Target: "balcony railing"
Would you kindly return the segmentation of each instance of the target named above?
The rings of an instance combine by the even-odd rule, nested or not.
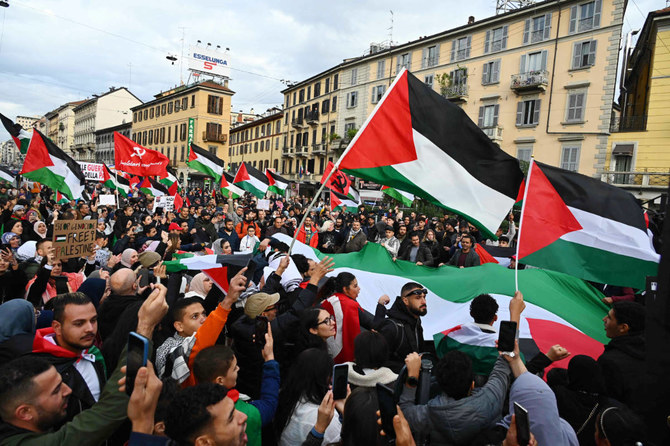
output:
[[[203,131],[203,135],[202,137],[204,142],[216,142],[225,143],[227,140],[228,135],[223,133],[219,133]]]
[[[628,186],[632,188],[666,189],[670,183],[670,172],[625,171],[607,171],[601,175],[601,180],[606,183],[623,187]]]
[[[314,125],[318,124],[319,118],[319,111],[317,110],[313,110],[309,112],[307,112],[305,118],[306,120],[309,125]]]
[[[293,157],[294,157],[294,149],[290,147],[283,147],[282,150],[282,156]]]
[[[548,84],[548,71],[544,70],[536,70],[517,74],[511,76],[511,89],[517,91],[522,91],[539,89],[544,90]]]
[[[300,129],[303,127],[304,123],[304,121],[302,117],[300,118],[292,119],[292,127],[299,129]]]
[[[483,127],[482,130],[491,140],[496,141],[502,141],[502,138],[503,128],[499,126],[492,126],[490,127]]]
[[[612,118],[610,125],[610,132],[612,133],[625,132],[646,131],[647,116],[616,116]]]
[[[455,85],[443,88],[441,91],[442,95],[446,98],[453,101],[462,101],[467,99],[468,93],[468,87],[466,83],[461,85]]]
[[[312,147],[312,153],[315,154],[321,154],[325,153],[326,149],[326,145],[325,143],[322,143],[318,144],[313,144]]]
[[[308,150],[309,152],[309,147],[307,146],[299,146],[301,147],[296,147],[295,152],[297,156],[307,157],[309,155]]]

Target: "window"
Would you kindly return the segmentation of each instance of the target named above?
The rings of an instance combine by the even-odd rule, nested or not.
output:
[[[185,123],[180,125],[180,140],[182,141],[186,141],[187,135],[187,126]]]
[[[471,40],[471,36],[467,36],[452,41],[451,60],[452,62],[462,60],[470,57]]]
[[[493,61],[485,63],[483,66],[482,79],[482,85],[487,85],[499,83],[500,79],[500,61],[502,60],[498,59]]]
[[[411,53],[406,53],[398,56],[397,57],[397,71],[395,72],[400,72],[403,67],[410,71],[411,67]]]
[[[164,144],[165,142],[165,129],[164,127],[160,129],[160,144]]]
[[[517,159],[521,161],[529,162],[531,161],[532,153],[533,149],[532,146],[522,146],[524,147],[519,147],[517,150]]]
[[[543,50],[541,51],[535,52],[524,55],[521,56],[520,67],[520,73],[529,73],[538,71],[542,71],[546,70],[547,58],[547,50]]]
[[[358,68],[353,68],[351,71],[351,78],[350,85],[353,86],[357,84],[358,78]]]
[[[497,127],[498,123],[499,103],[494,105],[488,105],[479,107],[478,126],[483,129],[488,128],[492,128]]]
[[[194,108],[195,106],[195,98],[196,98],[195,94],[191,96],[191,108]]]
[[[273,167],[275,171],[278,169],[278,161],[276,158],[273,162]]]
[[[154,108],[152,107],[149,111],[149,119],[153,119],[154,117]]]
[[[296,136],[296,140],[295,138],[296,143],[296,147],[301,147],[302,145],[302,133],[297,133]]]
[[[257,153],[259,148],[259,144],[260,143],[256,142],[254,144],[254,152]]]
[[[325,86],[324,91],[325,93],[329,93],[330,91],[330,78],[326,78],[325,81]]]
[[[506,49],[507,43],[508,30],[508,26],[504,26],[495,28],[486,32],[485,38],[484,49],[485,54],[491,53],[499,51]]]
[[[208,102],[207,113],[221,115],[223,114],[223,98],[218,96],[208,95]]]
[[[336,112],[337,104],[337,96],[334,96],[332,99],[332,103],[331,112]]]
[[[552,13],[547,13],[547,14],[529,19],[528,18],[525,22],[523,37],[523,44],[536,43],[550,38],[551,20]]]
[[[354,130],[356,129],[355,124],[354,122],[350,122],[345,124],[344,129],[345,133],[346,133],[350,130]]]
[[[584,4],[573,6],[571,8],[569,29],[569,33],[581,32],[600,27],[600,20],[602,3],[601,0],[596,0]]]
[[[573,59],[572,68],[574,69],[587,67],[595,65],[596,47],[597,42],[594,40],[592,41],[579,42],[574,44],[573,53]]]
[[[148,111],[146,108],[143,113],[144,116],[143,117],[144,120],[147,120],[148,118]]]
[[[143,131],[142,134],[142,145],[147,145],[147,131]]]
[[[319,96],[320,96],[321,92],[320,93],[321,87],[321,82],[318,82],[314,84],[314,96],[315,98]]]
[[[180,159],[183,163],[185,160],[185,147],[183,144],[181,147]]]
[[[381,60],[377,62],[377,79],[381,79],[385,77],[385,60]]]
[[[155,109],[155,114],[157,118],[160,117],[160,106],[156,106]]]
[[[579,163],[579,158],[580,146],[564,146],[562,149],[561,168],[567,170],[574,171],[578,171]]]
[[[431,88],[433,87],[434,77],[434,75],[430,74],[432,75],[427,75],[424,77],[424,81],[425,85]]]
[[[293,105],[296,105],[296,102],[297,92],[293,92]]]
[[[333,77],[333,90],[337,90],[338,88],[339,74],[335,74]]]
[[[275,133],[280,133],[281,125],[281,121],[277,119],[275,129]]]
[[[328,99],[324,99],[326,100],[322,101],[322,106],[321,113],[324,114],[328,112],[330,107],[330,102]]]
[[[307,89],[307,95],[306,99],[308,102],[311,98],[311,86],[308,86]]]
[[[165,142],[170,143],[171,137],[171,127],[167,127],[167,141]]]
[[[517,105],[516,126],[522,127],[523,126],[535,126],[539,124],[540,108],[540,99],[536,100],[528,100],[519,102]]]
[[[353,108],[357,106],[358,98],[358,91],[354,91],[352,92],[347,93],[347,108]]]
[[[382,98],[384,94],[386,86],[384,85],[380,85],[378,86],[372,87],[371,102],[374,103],[378,103]]]
[[[167,104],[167,108],[168,114],[172,114],[173,110],[173,104],[174,103],[170,102]]]
[[[566,122],[584,122],[584,115],[586,95],[586,91],[572,91],[568,93],[567,110]]]
[[[184,111],[185,110],[188,108],[188,99],[189,98],[185,97],[183,98],[182,99],[182,103],[181,107]]]
[[[206,125],[206,139],[209,141],[219,141],[222,137],[221,133],[222,133],[222,124],[208,122]]]
[[[253,138],[259,138],[259,129],[260,131],[259,127],[256,127],[255,130],[255,137]]]
[[[161,115],[165,115],[166,113],[166,104],[162,104],[161,107]]]
[[[137,122],[137,112],[134,112],[133,115],[133,122]]]
[[[439,45],[433,45],[423,50],[422,63],[422,68],[433,67],[438,65],[439,55]]]
[[[174,103],[174,109],[175,113],[181,110],[181,104],[179,100],[175,100]]]
[[[299,103],[301,103],[302,104],[305,100],[305,90],[303,89],[302,88],[299,92]]]

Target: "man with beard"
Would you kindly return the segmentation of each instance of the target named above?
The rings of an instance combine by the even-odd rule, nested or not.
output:
[[[396,299],[391,308],[387,313],[387,319],[380,324],[378,330],[387,340],[391,354],[388,367],[397,373],[401,368],[408,354],[423,351],[423,332],[420,317],[427,315],[426,297],[428,292],[420,283],[410,282],[402,287],[400,295]]]

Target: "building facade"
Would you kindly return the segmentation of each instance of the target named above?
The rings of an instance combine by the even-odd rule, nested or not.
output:
[[[24,130],[31,130],[34,126],[35,122],[40,120],[40,116],[16,116],[15,123],[17,123],[22,126]]]
[[[47,136],[70,156],[73,156],[72,148],[74,141],[74,129],[75,119],[74,108],[82,104],[86,101],[76,101],[67,103],[45,114],[47,121]]]
[[[96,143],[95,158],[95,162],[107,164],[109,166],[114,165],[114,132],[117,132],[131,139],[131,132],[132,122],[126,123],[104,129],[99,130],[95,132]]]
[[[228,156],[231,171],[235,172],[242,162],[247,162],[262,171],[268,168],[278,171],[280,166],[281,154],[281,145],[283,141],[283,113],[281,109],[276,107],[259,116],[253,121],[234,126],[230,131],[230,144]]]
[[[284,91],[286,112],[285,119],[293,120],[293,108],[307,108],[308,84],[339,73],[336,107],[331,106],[328,121],[335,134],[340,137],[340,151],[374,109],[400,70],[404,67],[434,90],[462,108],[502,149],[521,160],[529,161],[532,155],[536,160],[599,178],[605,168],[612,105],[615,88],[618,54],[625,4],[624,0],[569,0],[564,2],[546,1],[491,17],[395,47],[374,46],[366,56],[346,61],[334,68]],[[293,126],[288,132],[289,138],[285,156],[287,161],[297,158],[302,143],[295,138],[299,132],[305,133],[306,129]],[[309,144],[314,129],[322,131],[323,121],[320,116],[318,123],[307,131]],[[294,98],[303,89],[306,101],[296,103]],[[321,172],[316,162],[313,171]]]
[[[19,169],[22,165],[24,157],[20,152],[12,139],[0,143],[0,164],[3,166],[15,169]]]
[[[183,86],[155,95],[155,99],[132,108],[132,139],[145,147],[159,151],[170,158],[170,164],[177,173],[177,177],[183,185],[188,178],[188,184],[195,187],[207,183],[210,179],[200,173],[189,169],[186,163],[188,156],[188,147],[191,142],[209,151],[228,163],[228,138],[230,127],[231,96],[235,93],[227,87],[227,80],[223,85],[212,81],[205,81],[199,83]]]
[[[648,15],[632,54],[625,59],[626,67],[618,106],[620,111],[613,116],[607,154],[606,171],[603,175],[603,181],[625,188],[644,200],[656,198],[667,190],[670,178],[670,153],[666,147],[670,138],[670,119],[665,102],[670,96],[670,7],[662,10],[652,12]]]
[[[73,157],[79,161],[93,162],[96,158],[95,152],[96,144],[95,132],[102,129],[129,122],[131,118],[131,108],[143,102],[124,87],[117,88],[111,87],[108,92],[93,97],[74,107],[74,136],[72,148]]]

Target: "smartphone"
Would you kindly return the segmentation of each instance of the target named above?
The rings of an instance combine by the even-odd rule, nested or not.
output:
[[[333,400],[340,400],[346,398],[347,394],[348,376],[348,364],[340,364],[334,366],[333,370],[332,379],[332,384]]]
[[[244,275],[247,279],[247,286],[251,283],[257,267],[257,263],[253,259],[250,259],[246,266],[247,270],[245,271]]]
[[[393,425],[393,418],[397,413],[397,409],[392,389],[378,382],[376,386],[378,402],[382,424],[382,428],[388,439],[395,439],[395,433]]]
[[[262,349],[264,347],[266,342],[265,337],[266,332],[267,334],[267,329],[268,319],[263,316],[257,316],[255,320],[255,343],[259,345]]]
[[[134,388],[134,384],[137,373],[140,367],[144,367],[147,366],[149,342],[145,337],[134,332],[129,333],[127,352],[126,373],[126,393],[130,396]]]
[[[514,351],[516,335],[517,327],[517,323],[513,321],[501,321],[500,326],[498,342],[498,350],[505,352],[510,352]]]
[[[520,446],[527,446],[530,441],[530,427],[529,423],[528,412],[526,409],[516,402],[514,402],[514,410],[516,421],[516,429],[517,441]]]

